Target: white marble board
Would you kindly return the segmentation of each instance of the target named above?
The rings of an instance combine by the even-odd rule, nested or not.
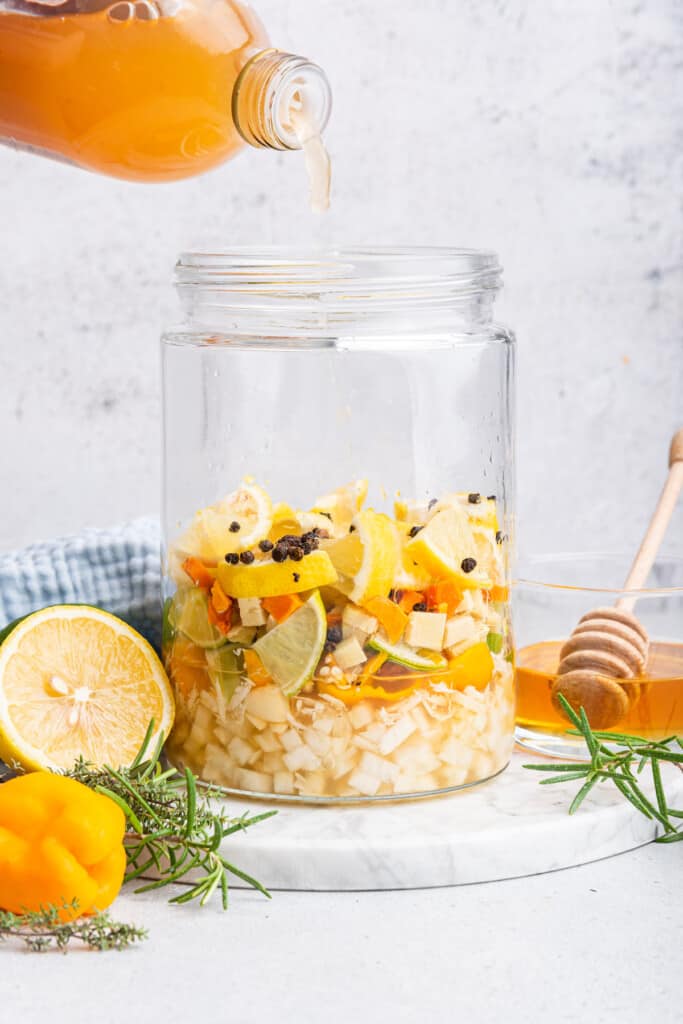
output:
[[[256,876],[268,889],[318,891],[408,889],[491,881],[551,871],[615,855],[648,843],[658,834],[657,826],[634,809],[608,782],[595,788],[576,814],[570,817],[566,811],[580,783],[540,786],[541,773],[526,771],[521,765],[535,760],[529,752],[515,753],[508,770],[484,785],[447,796],[418,801],[346,806],[309,806],[277,805],[278,816],[226,840],[224,853],[234,864]],[[673,769],[667,776],[667,791],[677,807],[683,799],[683,774]],[[228,800],[229,809],[237,815],[245,812],[245,800]],[[261,802],[250,804],[249,811],[259,812],[270,805]]]

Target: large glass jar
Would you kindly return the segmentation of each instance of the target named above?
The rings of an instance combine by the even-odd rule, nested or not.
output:
[[[511,527],[513,336],[490,318],[501,275],[496,254],[468,249],[385,249],[337,251],[242,250],[223,254],[184,254],[177,265],[177,283],[186,321],[163,337],[165,566],[164,656],[177,699],[176,723],[167,748],[171,761],[228,790],[303,800],[360,800],[428,795],[482,782],[506,767],[513,742],[514,694],[509,613],[509,560]]]

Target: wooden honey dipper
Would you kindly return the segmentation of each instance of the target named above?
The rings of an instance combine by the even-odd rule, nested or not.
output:
[[[648,660],[649,640],[647,632],[632,611],[636,598],[621,596],[614,607],[602,607],[585,614],[560,651],[560,662],[551,693],[556,709],[562,711],[557,697],[561,694],[576,710],[583,706],[591,726],[596,729],[611,728],[623,718],[640,693],[640,684],[632,680],[642,675]],[[683,427],[672,438],[669,454],[669,473],[647,530],[624,585],[624,591],[638,591],[645,584],[669,523],[683,484]]]

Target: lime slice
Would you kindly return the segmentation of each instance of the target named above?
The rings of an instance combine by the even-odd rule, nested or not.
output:
[[[290,696],[296,695],[311,678],[321,657],[327,634],[327,625],[324,605],[317,590],[305,604],[282,623],[260,638],[253,646],[266,670],[285,695]]]
[[[226,700],[229,701],[232,697],[243,674],[243,658],[236,653],[237,649],[229,643],[219,649],[207,650],[206,655],[207,673],[212,682],[219,685]]]
[[[181,632],[198,646],[207,649],[215,649],[221,647],[227,643],[227,637],[208,621],[208,599],[204,591],[197,587],[179,590],[176,594],[173,603],[168,615],[169,626]]]
[[[367,639],[367,646],[375,650],[386,654],[390,660],[407,667],[426,671],[442,669],[446,668],[448,663],[446,658],[435,652],[417,650],[401,642],[394,644],[377,634]]]

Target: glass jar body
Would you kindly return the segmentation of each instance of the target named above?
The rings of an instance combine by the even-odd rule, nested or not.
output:
[[[515,723],[508,596],[513,457],[511,418],[513,351],[510,334],[489,322],[430,325],[419,313],[392,330],[381,314],[369,327],[351,318],[334,328],[253,335],[237,312],[234,331],[190,324],[163,337],[165,432],[165,660],[177,698],[177,718],[168,748],[173,764],[190,766],[201,778],[232,790],[304,800],[358,800],[425,795],[483,781],[503,769],[509,760]]]

